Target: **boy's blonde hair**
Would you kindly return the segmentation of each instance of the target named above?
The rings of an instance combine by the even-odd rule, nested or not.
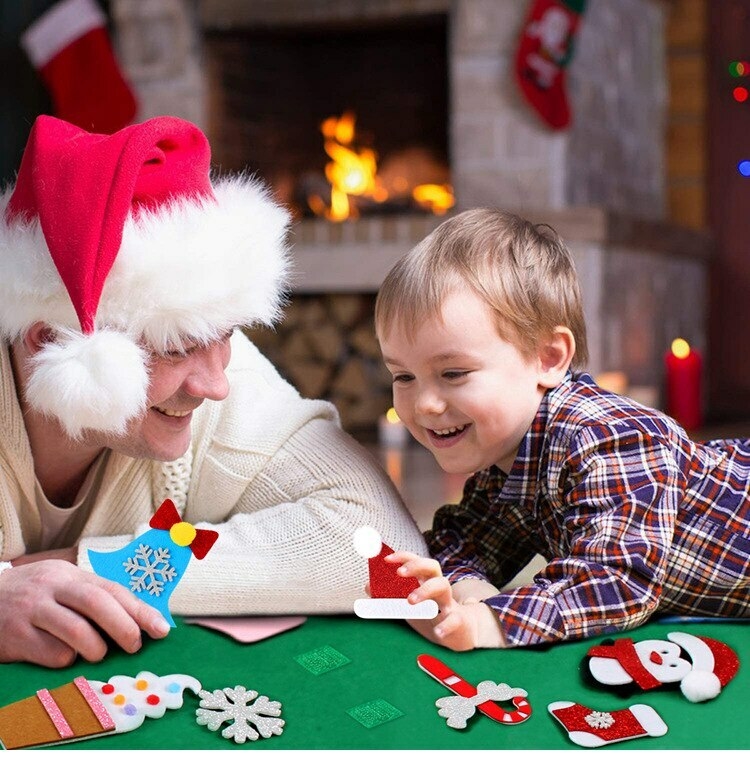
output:
[[[426,318],[439,316],[445,297],[463,283],[484,300],[496,315],[496,326],[501,337],[515,346],[528,358],[558,326],[568,327],[574,335],[576,347],[572,367],[579,370],[588,360],[586,331],[578,278],[571,255],[557,233],[547,224],[534,224],[513,214],[488,208],[466,211],[444,222],[398,262],[387,275],[378,293],[375,308],[375,327],[379,338],[388,334],[396,322],[411,336]]]

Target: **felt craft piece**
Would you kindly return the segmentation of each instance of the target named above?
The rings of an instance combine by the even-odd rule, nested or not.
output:
[[[307,619],[303,616],[270,616],[268,617],[184,617],[183,622],[190,624],[197,625],[216,630],[229,636],[242,643],[253,643],[279,634],[302,625]]]
[[[397,574],[398,565],[384,561],[385,556],[395,553],[391,547],[383,543],[379,533],[371,527],[362,527],[356,530],[353,539],[355,551],[368,560],[370,598],[359,598],[354,603],[353,610],[358,617],[369,619],[430,619],[437,616],[439,607],[434,600],[424,600],[416,604],[409,603],[406,597],[420,585],[415,577],[403,577]]]
[[[160,677],[145,671],[134,677],[117,675],[104,682],[78,677],[69,683],[51,690],[42,689],[33,696],[0,708],[0,743],[7,749],[26,748],[57,744],[111,734],[136,730],[147,718],[161,718],[167,709],[177,709],[182,706],[184,689],[190,689],[196,694],[201,688],[200,682],[191,676],[175,674]]]
[[[273,701],[253,690],[247,690],[243,685],[232,688],[217,689],[212,692],[200,690],[200,706],[196,711],[196,720],[199,725],[205,725],[211,731],[216,731],[225,723],[231,723],[220,733],[225,739],[233,739],[236,744],[243,744],[246,740],[256,741],[259,737],[266,738],[282,734],[285,721],[279,717],[281,713],[281,702]]]
[[[418,666],[441,684],[457,694],[457,696],[443,697],[435,701],[440,716],[446,718],[447,726],[463,730],[477,709],[488,717],[504,725],[515,725],[525,722],[532,713],[532,708],[527,699],[527,692],[520,688],[512,688],[504,683],[497,684],[489,680],[480,682],[476,688],[469,683],[438,659],[430,655],[422,654],[417,659]],[[507,711],[495,703],[508,700],[516,707],[516,711]]]
[[[583,705],[568,701],[557,701],[548,705],[548,711],[567,731],[571,741],[580,746],[587,747],[597,747],[618,742],[647,736],[656,737],[665,735],[669,729],[663,720],[652,707],[642,704],[635,704],[626,709],[610,712],[593,710]]]
[[[182,521],[173,502],[166,498],[149,522],[152,527],[121,549],[105,553],[88,550],[88,555],[95,573],[126,587],[140,599],[159,610],[171,626],[176,626],[168,608],[169,597],[184,574],[192,554],[198,559],[203,559],[218,538],[218,533],[212,530],[195,528],[192,524]]]
[[[664,684],[679,683],[681,691],[687,699],[693,702],[705,701],[716,697],[739,670],[739,660],[735,652],[724,643],[708,637],[700,637],[682,632],[672,632],[667,635],[667,640],[645,640],[634,643],[630,638],[617,639],[614,643],[597,645],[589,649],[587,653],[589,671],[596,682],[610,686],[622,686],[633,685],[643,690],[658,688]],[[683,657],[685,651],[690,659]]]

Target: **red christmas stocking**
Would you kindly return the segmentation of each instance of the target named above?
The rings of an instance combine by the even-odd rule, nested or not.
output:
[[[613,712],[595,711],[577,703],[566,701],[559,701],[548,704],[548,710],[564,727],[575,744],[585,747],[596,747],[616,742],[647,736],[655,737],[664,735],[668,730],[666,724],[654,709],[648,705],[636,704],[626,709]]]
[[[516,59],[516,74],[519,85],[525,97],[548,125],[554,129],[566,128],[571,119],[565,86],[565,68],[573,56],[574,39],[582,15],[585,9],[586,0],[533,0],[531,11],[524,25]]]
[[[55,115],[84,129],[99,133],[112,133],[130,124],[136,114],[136,101],[116,62],[105,26],[107,18],[94,0],[60,0],[37,19],[22,35],[21,44],[52,96]]]

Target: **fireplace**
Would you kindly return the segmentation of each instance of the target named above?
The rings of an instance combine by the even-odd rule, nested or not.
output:
[[[550,132],[522,100],[513,77],[514,53],[529,4],[516,0],[168,0],[111,0],[118,48],[141,101],[141,118],[167,112],[195,121],[209,133],[217,170],[256,170],[293,211],[294,296],[278,329],[252,333],[255,341],[304,394],[334,400],[347,430],[371,430],[390,402],[390,379],[381,365],[372,327],[373,295],[392,264],[445,218],[401,195],[381,204],[369,196],[351,195],[354,213],[345,220],[333,218],[324,122],[352,115],[357,133],[347,146],[360,155],[375,151],[378,170],[389,178],[394,161],[402,173],[405,158],[424,172],[411,182],[450,186],[455,204],[447,213],[482,205],[500,206],[556,227],[570,247],[581,277],[589,338],[591,372],[623,371],[631,385],[646,386],[657,404],[665,349],[679,335],[705,351],[706,272],[711,245],[704,235],[665,222],[664,122],[667,102],[664,49],[665,4],[659,0],[605,0],[588,4],[567,81],[575,121],[566,132]],[[317,216],[309,196],[319,197]]]
[[[299,218],[317,215],[338,223],[346,218],[421,210],[415,187],[449,184],[448,149],[447,14],[427,14],[359,23],[333,22],[206,30],[204,38],[204,55],[211,77],[213,95],[209,126],[215,163],[225,170],[251,170],[272,184],[277,197]],[[343,197],[332,196],[332,185]]]

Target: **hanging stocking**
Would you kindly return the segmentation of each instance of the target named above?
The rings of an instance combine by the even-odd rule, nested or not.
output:
[[[23,34],[20,42],[50,93],[54,106],[54,115],[86,130],[108,135],[130,124],[136,113],[136,101],[117,64],[105,26],[107,18],[94,0],[60,0],[39,17]]]
[[[580,20],[585,8],[586,0],[533,0],[531,11],[524,25],[516,58],[516,76],[522,92],[528,101],[552,129],[563,129],[570,123],[571,118],[565,83],[565,69],[573,56],[574,40]]]

